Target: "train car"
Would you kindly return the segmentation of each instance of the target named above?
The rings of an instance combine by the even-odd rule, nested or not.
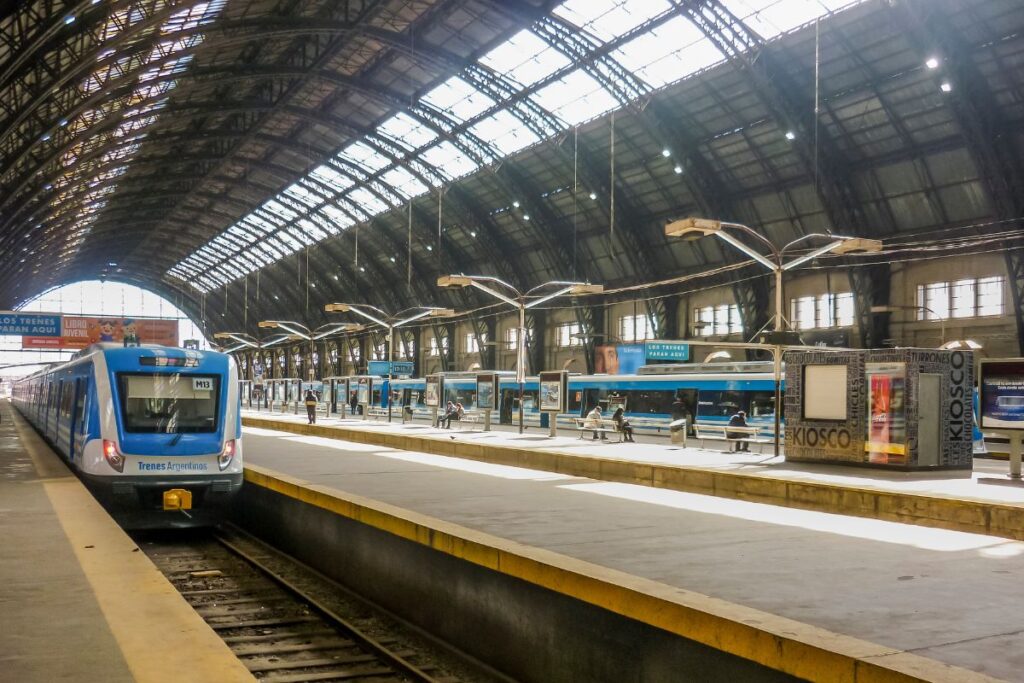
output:
[[[243,467],[238,371],[234,360],[226,354],[149,345],[130,347],[110,343],[93,345],[75,355],[69,362],[44,370],[15,382],[12,404],[45,437],[119,523],[128,528],[151,528],[201,526],[217,523],[226,504],[242,487]]]
[[[774,381],[770,363],[746,363],[665,365],[646,366],[633,375],[569,375],[569,412],[558,416],[559,424],[571,425],[573,418],[583,416],[597,404],[606,409],[621,406],[636,430],[667,433],[668,424],[671,420],[671,406],[677,397],[682,399],[690,422],[724,423],[739,410],[746,411],[748,424],[770,434],[774,427]],[[445,400],[460,402],[468,409],[476,409],[475,373],[471,372],[445,373]],[[422,378],[393,381],[402,406],[411,406],[414,417],[425,418],[431,413],[422,400],[426,384]],[[499,374],[499,423],[512,424],[518,411],[518,387],[513,373],[503,372]],[[537,406],[537,377],[527,377],[524,386],[523,407],[525,424],[535,426],[543,422]]]

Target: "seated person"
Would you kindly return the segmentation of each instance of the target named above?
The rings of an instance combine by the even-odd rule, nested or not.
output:
[[[729,439],[740,439],[736,444],[736,451],[749,451],[749,443],[742,439],[746,439],[751,436],[746,433],[726,430],[726,437]],[[729,418],[728,427],[747,427],[745,411],[741,410]]]
[[[627,442],[635,442],[633,435],[633,429],[628,420],[624,416],[624,411],[622,407],[618,407],[613,415],[612,419],[615,424],[618,431],[623,434],[623,440]]]
[[[602,441],[608,440],[603,432],[599,432],[601,425],[602,413],[599,405],[593,408],[587,415],[584,424],[585,428],[593,429],[593,440],[597,440],[599,434]]]
[[[454,402],[448,401],[446,405],[445,411],[439,419],[439,426],[442,426],[447,429],[450,428],[451,419],[457,419],[458,412]]]

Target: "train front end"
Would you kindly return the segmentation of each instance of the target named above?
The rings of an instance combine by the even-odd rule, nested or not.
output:
[[[243,478],[242,440],[237,368],[233,359],[225,354],[160,347],[109,349],[98,356],[95,371],[98,434],[83,449],[83,475],[110,512],[125,528],[155,528],[205,526],[218,523],[232,497],[241,489]]]

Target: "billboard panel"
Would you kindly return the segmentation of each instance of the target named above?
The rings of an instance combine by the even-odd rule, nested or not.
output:
[[[56,348],[73,350],[82,349],[93,343],[102,342],[124,343],[126,337],[130,340],[135,339],[142,344],[156,344],[168,346],[178,346],[178,333],[179,321],[175,319],[63,316],[60,336],[50,337],[35,335],[23,336],[22,349],[51,349]]]
[[[980,363],[980,426],[984,429],[1003,429],[1024,430],[1024,359],[986,359]]]

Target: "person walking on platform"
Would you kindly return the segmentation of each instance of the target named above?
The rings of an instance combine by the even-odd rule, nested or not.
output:
[[[623,440],[626,442],[635,442],[633,435],[633,429],[624,415],[624,409],[620,406],[613,415],[612,419],[616,426],[616,428],[623,436]]]
[[[745,439],[749,436],[746,432],[732,431],[727,430],[726,435],[727,439],[737,439],[736,448],[737,451],[749,451],[749,444]],[[747,427],[746,418],[746,414],[742,409],[729,418],[728,427]]]
[[[316,420],[317,400],[316,394],[311,389],[307,389],[304,400],[308,418],[308,424],[315,424]]]
[[[588,413],[584,425],[585,428],[593,429],[593,436],[592,440],[597,440],[599,435],[602,442],[607,440],[605,433],[600,431],[601,425],[602,414],[600,406],[598,404]]]

